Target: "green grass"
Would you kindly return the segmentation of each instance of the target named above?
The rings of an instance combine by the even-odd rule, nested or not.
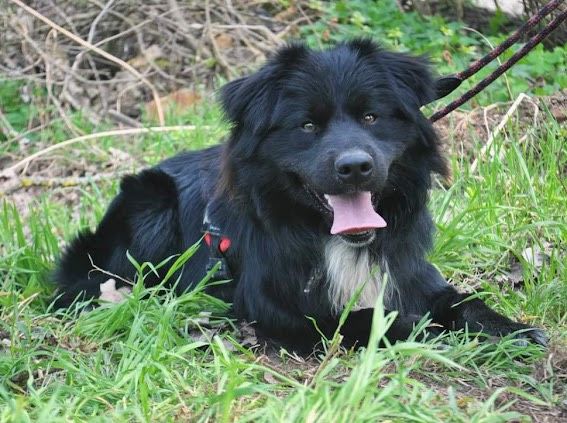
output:
[[[81,227],[95,225],[117,188],[116,181],[85,187],[81,193],[78,216],[73,218],[70,209],[46,193],[23,218],[7,198],[0,212],[0,338],[9,340],[0,350],[0,421],[169,421],[173,420],[228,421],[236,420],[287,421],[504,421],[522,418],[526,404],[545,413],[558,407],[565,390],[550,364],[544,379],[534,371],[547,365],[543,354],[534,347],[520,348],[509,339],[496,344],[467,341],[455,334],[430,345],[407,341],[383,350],[373,346],[362,352],[343,352],[329,340],[327,355],[303,364],[288,353],[264,356],[237,345],[238,334],[222,316],[227,306],[198,290],[179,297],[155,294],[137,286],[128,302],[77,315],[54,314],[49,308],[51,289],[46,279],[63,242]],[[565,255],[567,224],[564,220],[566,155],[563,144],[567,131],[550,120],[541,128],[532,128],[521,144],[513,122],[509,126],[512,136],[495,140],[496,158],[482,160],[473,174],[466,158],[452,158],[454,181],[449,189],[435,189],[430,205],[439,227],[431,259],[457,286],[477,285],[491,305],[508,316],[545,327],[552,338],[552,348],[560,349],[566,346],[567,269]],[[149,135],[129,145],[133,152],[153,163],[187,146],[197,148],[213,142],[223,131],[216,108],[195,111],[190,119],[213,128],[178,134]],[[538,271],[525,264],[523,285],[515,289],[505,281],[511,259],[527,248],[546,244],[552,244],[550,261]],[[213,311],[213,325],[225,328],[205,342],[198,336],[201,310]],[[384,331],[387,321],[377,314],[374,343]],[[105,147],[121,144],[121,140],[104,140]]]

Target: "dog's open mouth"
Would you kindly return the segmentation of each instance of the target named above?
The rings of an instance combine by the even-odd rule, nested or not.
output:
[[[323,197],[311,189],[306,187],[307,190],[320,206],[321,211],[331,215],[333,220],[330,232],[333,235],[340,235],[348,241],[355,244],[371,242],[375,235],[375,229],[386,227],[386,221],[375,210],[373,204],[373,194],[367,191],[336,195],[331,195],[325,194]]]

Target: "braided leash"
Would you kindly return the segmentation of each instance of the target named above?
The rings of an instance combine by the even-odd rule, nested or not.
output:
[[[456,100],[450,103],[442,109],[431,116],[430,121],[435,122],[448,114],[468,101],[479,93],[527,54],[563,22],[567,19],[567,9],[557,16],[539,32],[528,40],[523,47],[502,64],[493,72]],[[554,10],[564,2],[564,0],[552,0],[544,6],[531,18],[527,21],[507,39],[483,57],[475,62],[469,67],[463,71],[455,75],[450,77],[452,86],[444,95],[448,94],[455,89],[465,80],[475,74],[500,55],[507,49],[520,39],[520,37],[536,25],[546,16]]]

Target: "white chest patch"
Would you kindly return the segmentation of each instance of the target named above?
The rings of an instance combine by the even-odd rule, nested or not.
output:
[[[329,298],[334,310],[340,312],[357,292],[360,287],[365,285],[353,309],[370,308],[374,307],[382,286],[382,281],[388,265],[380,266],[370,255],[367,249],[350,246],[338,237],[331,237],[325,247],[325,263],[327,280],[329,285]]]

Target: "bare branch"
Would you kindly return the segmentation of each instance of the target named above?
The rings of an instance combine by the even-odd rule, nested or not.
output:
[[[77,43],[107,59],[123,68],[135,76],[147,86],[151,91],[156,103],[156,109],[160,125],[164,125],[165,120],[162,106],[160,100],[159,93],[153,84],[128,63],[93,45],[84,40],[62,27],[58,25],[32,8],[23,3],[21,0],[9,0],[13,3],[17,5],[36,18],[42,21],[55,30],[63,34]]]

